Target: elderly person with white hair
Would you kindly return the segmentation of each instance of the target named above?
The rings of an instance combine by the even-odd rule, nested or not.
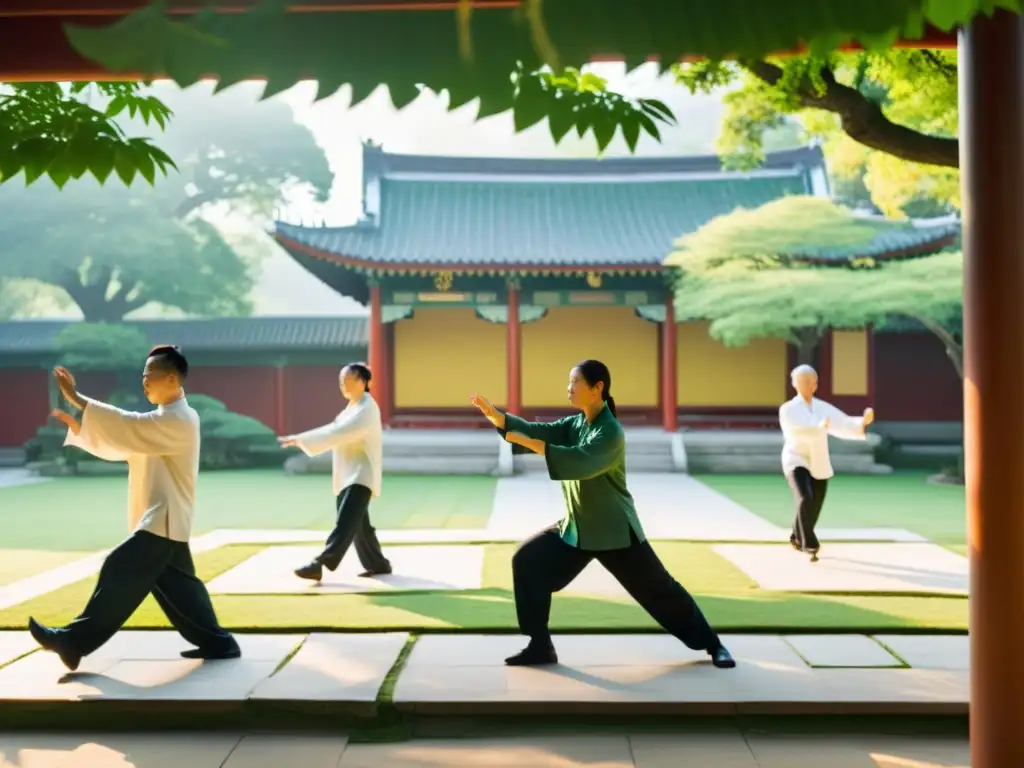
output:
[[[859,440],[866,439],[866,428],[874,419],[874,410],[867,407],[861,417],[850,417],[830,403],[814,398],[818,383],[818,375],[810,365],[798,365],[791,373],[791,383],[798,394],[779,408],[779,420],[784,438],[782,457],[783,470],[795,497],[797,507],[790,542],[795,549],[810,554],[812,562],[817,561],[820,544],[814,530],[826,495],[828,480],[834,473],[829,454],[828,435],[844,439]]]

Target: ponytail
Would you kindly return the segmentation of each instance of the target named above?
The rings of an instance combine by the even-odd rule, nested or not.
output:
[[[617,418],[617,414],[615,402],[614,398],[608,394],[604,399],[611,414]]]

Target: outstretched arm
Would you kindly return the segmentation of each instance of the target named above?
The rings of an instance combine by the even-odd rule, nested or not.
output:
[[[146,413],[126,411],[107,404],[83,397],[84,408],[78,435],[69,424],[69,435],[64,444],[79,447],[99,458],[110,461],[123,461],[133,455],[169,455],[179,452],[194,437],[192,425],[185,420],[155,411]]]
[[[852,440],[867,440],[865,417],[852,417],[846,414],[838,408],[830,404],[825,404],[828,415],[828,430],[829,434],[841,439]]]
[[[471,395],[470,401],[495,427],[501,437],[507,440],[508,433],[518,433],[532,439],[555,444],[565,444],[570,442],[569,435],[570,425],[575,417],[569,417],[553,422],[529,422],[515,415],[501,411],[494,406],[487,398],[480,395]]]
[[[336,421],[327,425],[295,435],[279,438],[279,442],[285,447],[295,446],[308,456],[313,457],[346,444],[360,440],[367,436],[373,428],[377,417],[373,409],[363,406],[346,409]]]
[[[504,427],[499,427],[498,431],[502,438],[507,439],[507,433],[519,433],[531,439],[540,441],[549,445],[564,445],[570,442],[570,426],[576,417],[571,416],[552,422],[529,422],[517,416],[505,413],[504,418]]]
[[[597,429],[585,444],[578,446],[568,446],[549,444],[542,440],[514,432],[509,432],[507,439],[545,456],[549,477],[553,480],[583,480],[593,478],[610,470],[623,456],[625,449],[625,440],[621,431]]]

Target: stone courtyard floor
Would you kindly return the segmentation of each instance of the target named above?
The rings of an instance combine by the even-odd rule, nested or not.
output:
[[[602,734],[535,736],[507,736],[477,739],[421,739],[389,744],[350,743],[345,736],[219,733],[159,734],[0,734],[0,768],[181,768],[278,768],[285,765],[307,768],[629,768],[734,768],[969,768],[969,752],[966,738],[929,735],[836,735],[751,732],[732,728],[713,728],[684,733],[631,733],[612,728]]]
[[[24,629],[28,615],[54,625],[71,620],[86,601],[105,552],[90,552],[0,587],[0,634],[0,728],[94,728],[119,723],[144,730],[156,721],[203,729],[210,722],[245,731],[323,718],[337,730],[344,723],[413,723],[436,718],[626,718],[637,717],[949,716],[962,721],[968,708],[967,561],[964,555],[893,524],[822,528],[823,558],[816,564],[787,546],[788,529],[689,475],[638,475],[629,478],[645,529],[670,571],[692,591],[739,661],[736,670],[718,670],[657,628],[600,566],[592,564],[554,601],[553,624],[562,665],[541,669],[510,669],[501,662],[524,642],[516,635],[509,562],[518,542],[560,517],[558,485],[531,474],[497,481],[490,512],[478,517],[478,527],[384,528],[379,533],[396,573],[373,579],[360,578],[354,555],[319,585],[299,580],[291,570],[311,557],[326,532],[321,528],[226,528],[209,531],[192,540],[198,571],[209,587],[222,623],[238,631],[245,652],[241,660],[203,664],[178,657],[185,646],[150,600],[138,610],[128,626],[152,631],[123,631],[69,675],[54,656],[37,650]],[[595,751],[594,741],[470,743],[375,747],[320,740],[314,752],[332,765],[673,765],[711,750],[723,756],[715,765],[818,765],[784,757],[803,754],[832,768],[880,765],[904,768],[963,765],[920,754],[854,740],[826,760],[823,748],[784,747],[774,738],[716,734],[675,741],[623,732]],[[59,740],[52,746],[40,746],[16,759],[3,751],[0,768],[52,765],[160,765],[161,738],[126,743],[114,737],[90,746]],[[299,741],[213,736],[194,765],[256,765]],[[55,482],[0,488],[0,508],[14,491],[42,495],[69,486]],[[450,515],[429,507],[404,520],[470,520],[467,506]],[[491,498],[475,485],[465,498]]]

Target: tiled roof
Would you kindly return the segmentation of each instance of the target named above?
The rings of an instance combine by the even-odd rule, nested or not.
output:
[[[277,233],[318,251],[359,260],[387,264],[545,265],[552,264],[607,265],[617,264],[660,266],[678,236],[691,232],[716,216],[730,212],[738,206],[756,207],[787,194],[807,193],[803,177],[794,173],[785,177],[592,184],[528,182],[459,182],[382,180],[380,227],[309,228],[279,223]]]
[[[140,328],[152,345],[166,343],[177,344],[186,352],[255,351],[300,351],[331,350],[366,346],[368,342],[368,320],[361,317],[297,318],[259,317],[255,318],[228,318],[138,321],[126,324]],[[0,354],[35,354],[51,351],[56,334],[72,323],[67,321],[39,320],[0,322]]]
[[[740,207],[754,208],[789,194],[812,194],[812,170],[825,174],[821,150],[808,148],[770,155],[765,167],[749,173],[722,172],[719,157],[634,158],[597,160],[546,160],[388,155],[371,146],[364,151],[364,220],[349,227],[309,227],[280,222],[276,226],[278,237],[321,255],[338,257],[364,265],[480,265],[484,266],[599,265],[660,266],[678,237],[694,231],[711,219]]]
[[[808,247],[793,255],[826,262],[843,261],[855,258],[896,258],[921,252],[932,252],[954,241],[960,235],[961,223],[956,216],[926,220],[896,221],[879,216],[859,216],[874,226],[876,233],[869,243],[861,243],[851,246]]]

